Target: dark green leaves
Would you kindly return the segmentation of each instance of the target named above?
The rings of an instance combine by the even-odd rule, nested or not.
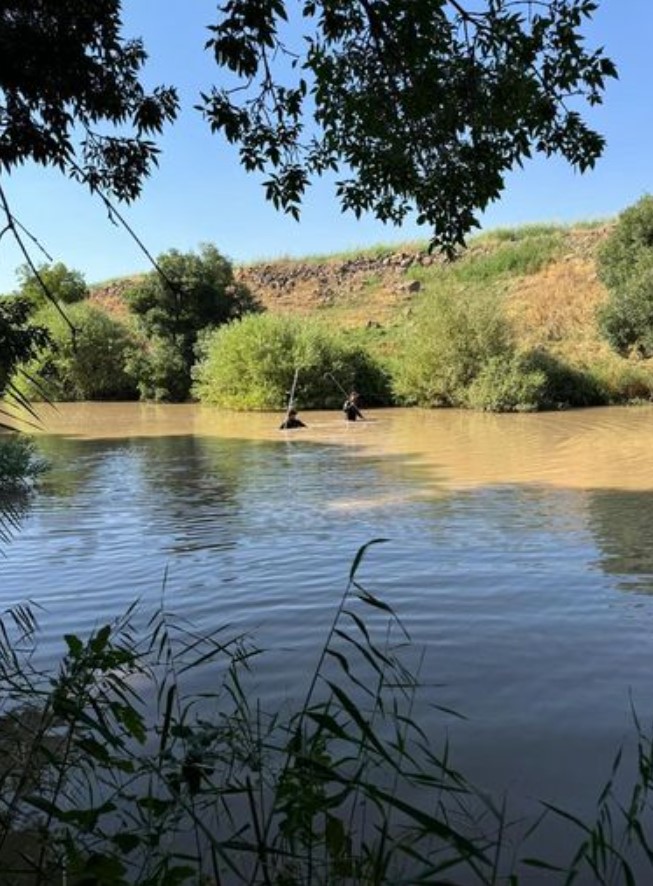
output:
[[[616,226],[601,248],[598,258],[599,275],[609,289],[609,298],[599,311],[599,329],[608,342],[621,356],[650,357],[653,353],[653,197],[647,195],[622,213]]]
[[[157,258],[157,270],[143,277],[125,296],[133,313],[137,315],[144,335],[130,362],[132,372],[138,376],[140,393],[144,398],[180,401],[188,397],[191,381],[191,368],[196,359],[195,347],[199,333],[204,329],[216,327],[242,315],[259,309],[258,303],[244,285],[235,281],[231,263],[211,244],[203,244],[197,253],[183,253],[172,249]]]
[[[232,0],[223,4],[209,44],[219,65],[241,80],[235,88],[203,96],[202,110],[211,127],[240,145],[242,165],[247,169],[266,172],[265,195],[277,207],[296,216],[310,179],[328,169],[345,173],[335,185],[342,207],[358,216],[369,211],[381,220],[400,223],[410,211],[434,230],[434,244],[452,252],[477,223],[477,214],[502,193],[505,173],[537,151],[547,155],[558,153],[582,171],[594,165],[605,142],[566,103],[580,98],[592,105],[600,102],[608,79],[616,76],[615,66],[600,49],[592,51],[585,47],[582,29],[597,7],[586,0],[551,0],[537,4],[500,0],[474,5],[444,0],[386,0],[382,2],[304,2],[295,12],[305,20],[295,27],[305,33],[298,45],[286,45],[283,24],[291,8],[282,2]]]
[[[107,190],[120,199],[131,200],[139,195],[142,182],[156,162],[157,148],[143,136],[161,132],[165,123],[175,119],[178,103],[175,89],[160,86],[148,93],[139,80],[146,57],[142,42],[123,38],[120,0],[99,3],[88,0],[11,0],[3,5],[0,20],[0,104],[4,110],[0,119],[0,169],[9,172],[28,160],[58,168],[94,189]],[[108,135],[100,124],[109,124]]]

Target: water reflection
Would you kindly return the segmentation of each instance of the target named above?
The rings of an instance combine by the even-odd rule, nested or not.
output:
[[[129,440],[90,440],[47,437],[41,439],[41,449],[51,462],[51,470],[43,479],[39,494],[54,501],[48,509],[50,533],[63,533],[84,541],[79,547],[88,552],[90,544],[101,540],[109,546],[118,534],[123,540],[131,531],[141,543],[150,538],[162,554],[234,546],[237,535],[237,492],[240,478],[248,475],[242,464],[246,452],[230,442],[183,436]]]
[[[598,564],[602,570],[619,578],[617,585],[622,590],[649,594],[653,593],[653,493],[648,491],[632,492],[617,490],[610,492],[593,492],[588,497],[588,521],[600,550]]]
[[[44,453],[54,464],[21,531],[0,563],[0,604],[31,598],[48,607],[43,640],[51,644],[68,629],[78,630],[124,610],[137,596],[158,603],[165,569],[169,604],[207,630],[224,623],[252,633],[268,651],[255,679],[271,707],[304,687],[359,546],[379,535],[391,539],[364,562],[361,580],[398,610],[418,646],[426,651],[424,682],[438,685],[436,701],[468,714],[468,722],[448,724],[461,765],[472,776],[554,801],[565,797],[571,784],[591,807],[599,771],[602,775],[629,724],[629,689],[642,712],[653,706],[648,662],[653,652],[653,600],[641,594],[636,610],[622,589],[650,591],[653,571],[646,533],[653,511],[653,475],[649,453],[653,438],[653,410],[598,410],[542,416],[482,416],[457,412],[378,411],[376,422],[349,424],[325,412],[310,415],[310,428],[298,435],[279,433],[275,415],[235,416],[201,408],[110,404],[59,409],[59,434],[43,438]],[[424,722],[430,724],[432,697],[425,703]]]
[[[20,528],[29,510],[31,499],[31,490],[22,488],[11,488],[0,491],[0,555],[2,555],[3,547],[8,544]]]

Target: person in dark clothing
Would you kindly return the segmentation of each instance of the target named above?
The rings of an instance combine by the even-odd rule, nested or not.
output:
[[[280,426],[281,430],[307,427],[297,416],[297,411],[294,409],[290,409],[285,419]]]
[[[359,404],[360,396],[356,391],[352,391],[347,398],[343,406],[343,411],[347,420],[350,421],[355,421],[358,419],[364,420],[364,417],[360,411],[358,404]]]

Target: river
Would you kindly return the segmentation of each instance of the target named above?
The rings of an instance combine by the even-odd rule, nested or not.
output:
[[[224,624],[250,632],[269,652],[260,684],[271,704],[302,690],[360,545],[376,537],[389,540],[370,549],[360,572],[365,586],[396,608],[418,648],[425,648],[424,681],[438,685],[431,700],[464,713],[467,719],[447,718],[424,707],[426,727],[448,731],[455,763],[473,780],[498,794],[505,790],[518,811],[534,811],[539,797],[582,813],[592,808],[618,745],[632,732],[631,700],[646,723],[653,712],[653,545],[653,407],[591,409],[531,415],[489,415],[455,411],[376,410],[364,422],[346,423],[338,413],[304,413],[307,430],[279,432],[280,415],[227,413],[195,405],[65,404],[43,410],[38,445],[51,464],[18,531],[0,559],[0,607],[29,599],[41,605],[41,649],[54,656],[66,631],[83,631],[124,610],[136,597],[152,608],[161,601],[164,572],[166,603],[206,629]]]

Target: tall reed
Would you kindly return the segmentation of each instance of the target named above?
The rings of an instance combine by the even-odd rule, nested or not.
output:
[[[87,640],[67,634],[66,651],[56,674],[35,667],[35,620],[28,607],[12,609],[0,620],[0,750],[0,864],[5,884],[73,884],[165,886],[184,884],[289,884],[519,883],[524,870],[544,872],[567,884],[587,872],[599,883],[634,882],[637,861],[653,866],[653,852],[646,837],[653,758],[650,739],[637,720],[638,764],[634,785],[626,803],[616,785],[620,756],[599,799],[596,823],[588,824],[556,806],[547,809],[581,831],[581,842],[566,868],[533,856],[515,862],[505,806],[495,807],[451,765],[449,745],[422,730],[414,711],[420,688],[420,665],[404,627],[390,606],[363,587],[359,574],[370,547],[383,541],[377,538],[359,550],[302,698],[286,712],[272,712],[252,693],[251,674],[261,653],[248,637],[220,629],[208,635],[162,608],[144,626],[135,605],[120,619],[93,632]],[[194,692],[199,674],[211,675],[211,691]]]

